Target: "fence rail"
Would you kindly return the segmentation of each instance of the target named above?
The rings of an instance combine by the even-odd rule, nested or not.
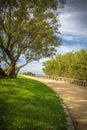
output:
[[[61,77],[51,76],[45,75],[47,76],[42,76],[42,78],[49,79],[51,79],[62,82],[62,83],[64,82],[68,83],[66,82],[70,83],[80,86],[87,87],[87,81],[74,79],[70,78]]]

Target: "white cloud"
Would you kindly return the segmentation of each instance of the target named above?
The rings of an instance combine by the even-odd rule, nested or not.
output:
[[[87,7],[86,9],[87,5],[87,1],[86,0],[80,1],[82,0],[76,0],[78,1],[73,0],[69,1],[71,0],[67,0],[67,4],[66,4],[64,9],[62,11],[59,16],[61,27],[60,26],[60,31],[61,33],[67,35],[65,34],[70,34],[81,37],[85,37],[86,39],[87,35]]]
[[[79,44],[74,45],[76,44],[72,45],[68,46],[70,45],[64,46],[64,45],[60,47],[60,50],[59,48],[57,52],[59,53],[57,54],[63,54],[74,51],[78,51],[82,49],[84,49],[86,48],[82,45],[78,43]]]

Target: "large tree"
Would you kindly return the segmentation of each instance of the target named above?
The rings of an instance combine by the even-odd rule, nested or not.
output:
[[[58,6],[58,0],[0,0],[0,61],[4,63],[6,63],[8,70],[8,76],[11,77],[15,77],[18,75],[17,74],[21,68],[22,67],[26,65],[30,62],[34,60],[37,60],[43,57],[46,57],[51,56],[55,53],[57,45],[58,47],[59,45],[59,39],[57,34],[58,30],[57,12]],[[23,65],[18,66],[18,62],[20,61],[20,58],[24,58],[25,61]]]

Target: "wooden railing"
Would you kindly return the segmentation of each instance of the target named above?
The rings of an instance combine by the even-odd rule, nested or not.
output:
[[[60,77],[55,76],[51,76],[45,75],[47,76],[41,76],[45,79],[51,79],[62,82],[63,83],[64,82],[68,83],[66,82],[70,83],[80,86],[82,86],[87,87],[87,81],[74,79],[70,78]]]

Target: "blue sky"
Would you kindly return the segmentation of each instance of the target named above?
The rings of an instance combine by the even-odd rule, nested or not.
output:
[[[61,25],[61,28],[60,26],[59,30],[61,33],[62,40],[62,44],[58,50],[58,54],[64,54],[71,51],[78,51],[82,49],[86,49],[87,51],[87,0],[66,0],[66,3],[64,8],[62,9],[58,19],[59,19],[59,21]],[[42,69],[42,65],[43,61],[48,60],[46,59],[41,59],[40,61],[29,63],[29,64],[21,69],[20,73],[26,72],[30,71],[37,74],[43,74]]]

